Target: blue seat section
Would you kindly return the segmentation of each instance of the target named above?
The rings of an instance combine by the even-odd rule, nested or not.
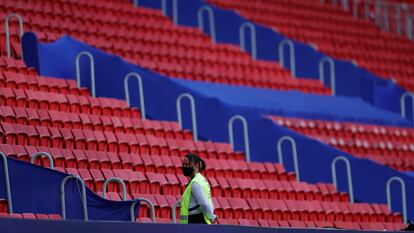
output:
[[[262,114],[270,114],[283,116],[336,121],[342,121],[389,125],[393,125],[409,127],[410,123],[408,120],[404,119],[398,114],[393,113],[378,109],[358,98],[341,96],[341,97],[324,96],[311,94],[306,94],[295,91],[281,91],[217,84],[176,79],[178,83],[197,91],[207,96],[218,98],[222,101],[235,106],[244,107],[249,109],[256,110]]]
[[[115,56],[108,54],[68,37],[64,37],[53,43],[48,44],[38,43],[33,33],[26,33],[23,37],[23,49],[27,66],[38,66],[41,75],[75,79],[76,73],[75,58],[80,52],[89,51],[94,58],[96,81],[96,95],[101,96],[125,99],[124,84],[124,77],[131,72],[141,75],[144,91],[146,114],[149,118],[160,120],[177,120],[177,98],[184,93],[192,94],[195,104],[196,123],[199,138],[224,142],[229,142],[229,120],[236,115],[244,116],[248,124],[248,133],[250,156],[252,161],[277,162],[277,141],[285,136],[290,136],[296,141],[298,157],[298,169],[297,174],[301,180],[312,182],[332,182],[331,162],[340,155],[350,160],[354,194],[356,200],[367,202],[386,203],[386,192],[385,188],[387,180],[395,176],[401,177],[405,182],[407,189],[407,197],[414,196],[414,178],[369,160],[355,158],[350,155],[314,140],[303,136],[283,127],[277,126],[270,120],[261,116],[257,111],[227,103],[216,97],[209,96],[177,81],[130,64]],[[87,58],[82,58],[80,64],[80,70],[82,86],[90,87],[89,64]],[[240,125],[237,121],[235,125],[235,149],[247,151],[243,143],[243,136],[240,131]],[[132,106],[139,106],[136,80],[130,79],[130,89]],[[293,170],[290,148],[286,143],[282,150],[285,156],[284,161],[285,166],[289,172]],[[183,101],[183,123],[185,128],[192,128],[189,119],[189,105],[187,101]],[[347,191],[347,183],[343,175],[338,175],[338,190]],[[409,217],[414,217],[414,199],[410,198],[407,202]],[[401,211],[401,202],[397,196],[393,202],[393,211]]]
[[[13,209],[14,213],[31,213],[54,214],[61,214],[61,184],[64,178],[69,175],[60,172],[30,164],[13,158],[8,158],[7,160]],[[86,187],[86,195],[88,210],[88,218],[91,220],[101,220],[130,221],[130,208],[133,202],[138,200],[128,201],[114,201],[106,200],[98,196],[92,191]],[[66,184],[65,188],[66,210],[66,219],[83,219],[83,208],[81,196],[81,185],[72,178]],[[0,199],[7,199],[3,161],[0,159]],[[139,208],[139,203],[137,203],[134,214],[136,219]]]
[[[273,29],[255,24],[233,11],[225,10],[211,5],[201,0],[176,0],[172,1],[167,1],[166,8],[167,15],[173,17],[173,2],[177,3],[175,20],[178,24],[195,27],[199,27],[199,20],[198,14],[201,8],[206,6],[212,10],[214,21],[215,41],[221,43],[241,44],[241,26],[246,23],[250,23],[254,25],[257,59],[276,61],[280,61],[278,44],[285,40],[291,40],[294,45],[294,49],[296,68],[296,76],[305,78],[316,79],[320,79],[320,69],[319,62],[328,56],[318,51],[310,45],[295,41],[287,37]],[[351,62],[333,58],[335,70],[335,84],[336,95],[358,97],[367,102],[379,108],[397,113],[401,112],[400,102],[402,94],[406,91],[388,79],[384,79],[373,74],[366,70],[355,65]],[[160,9],[162,5],[160,0],[139,0],[139,6]],[[245,29],[245,39],[246,51],[252,51],[252,45],[249,29]],[[204,33],[212,35],[206,11],[202,15],[204,26]],[[330,71],[327,64],[325,64],[323,71],[326,75],[324,84],[331,88]],[[288,49],[283,49],[286,63],[285,67],[290,68],[290,62]]]

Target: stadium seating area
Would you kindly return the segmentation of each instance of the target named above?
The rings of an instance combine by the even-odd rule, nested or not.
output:
[[[211,184],[217,214],[221,224],[234,224],[260,226],[306,227],[342,227],[356,229],[394,230],[402,228],[401,215],[390,213],[385,204],[351,204],[346,194],[336,192],[332,185],[323,183],[313,184],[295,181],[295,174],[285,172],[281,164],[244,162],[242,154],[233,152],[228,144],[205,142],[193,142],[191,133],[179,129],[176,123],[147,120],[140,120],[138,111],[125,106],[125,102],[113,99],[87,97],[87,90],[77,89],[73,82],[47,77],[40,77],[22,66],[18,69],[5,68],[3,72],[1,107],[2,150],[6,155],[29,162],[30,156],[39,151],[50,153],[55,163],[56,170],[81,176],[91,190],[101,195],[103,182],[110,177],[119,177],[127,183],[127,199],[145,197],[152,201],[156,207],[156,216],[160,222],[171,222],[171,206],[178,200],[188,181],[181,173],[181,156],[190,152],[196,152],[206,159],[209,169],[205,172]],[[116,184],[108,185],[108,199],[121,200],[120,191]],[[47,218],[43,215],[25,214],[11,214],[10,217],[37,218]],[[149,221],[149,209],[143,206],[140,212],[141,221]],[[47,159],[38,160],[37,164],[48,167],[49,163]],[[2,210],[6,213],[7,207],[3,201]],[[80,102],[67,103],[72,98]],[[111,107],[105,106],[105,102],[109,102]],[[18,60],[9,60],[19,64]],[[58,86],[63,88],[52,88]]]
[[[412,144],[413,138],[413,130],[410,128],[405,128],[385,126],[362,124],[346,122],[338,122],[300,119],[279,117],[271,117],[276,123],[294,130],[300,133],[316,139],[356,156],[371,159],[388,166],[401,171],[414,171],[413,157],[414,145]]]
[[[347,193],[338,192],[332,184],[298,182],[294,173],[285,171],[283,165],[275,163],[245,162],[243,153],[232,150],[229,144],[209,141],[193,141],[191,131],[181,129],[176,121],[142,120],[139,109],[131,108],[122,100],[90,96],[87,88],[78,88],[75,81],[39,76],[37,71],[26,67],[21,60],[21,50],[15,21],[12,22],[12,38],[13,58],[6,58],[4,50],[0,50],[0,149],[7,156],[28,162],[33,154],[40,151],[49,153],[53,158],[56,170],[66,173],[79,175],[90,189],[101,195],[103,182],[110,177],[118,177],[126,182],[128,199],[144,197],[155,203],[157,222],[171,223],[171,207],[179,198],[189,180],[181,175],[181,157],[187,153],[194,152],[205,158],[208,168],[205,173],[210,183],[219,223],[245,226],[314,228],[331,227],[361,230],[401,230],[404,226],[400,213],[391,213],[386,205],[369,203],[350,203]],[[66,34],[105,51],[120,56],[133,63],[171,77],[282,90],[295,90],[327,96],[331,91],[318,81],[306,79],[291,79],[289,71],[282,68],[275,62],[256,61],[233,45],[215,44],[197,29],[175,25],[158,11],[144,8],[134,8],[130,2],[122,0],[100,1],[71,0],[67,1],[14,1],[0,0],[0,16],[2,20],[11,12],[19,13],[23,18],[26,31],[34,31],[42,42],[50,42]],[[334,6],[318,5],[319,1],[258,1],[240,1],[208,0],[223,7],[239,10],[242,15],[269,26],[276,26],[278,30],[293,38],[317,45],[320,50],[336,57],[356,60],[358,64],[384,77],[395,77],[401,86],[414,90],[414,83],[408,79],[414,72],[411,68],[412,43],[393,35],[381,33],[371,23],[354,19]],[[327,143],[358,157],[367,157],[398,170],[414,171],[413,146],[411,142],[414,137],[412,129],[357,124],[286,118],[271,116],[276,123]],[[60,220],[61,215],[35,213],[7,214],[7,201],[0,200],[0,217]],[[108,188],[108,199],[121,201],[121,189],[112,183]],[[142,206],[139,215],[139,222],[150,222],[149,208]],[[50,162],[46,159],[38,159],[35,163],[48,168]],[[0,48],[5,48],[4,35],[0,34]],[[334,28],[343,28],[354,33],[343,33]],[[309,28],[303,28],[305,19]]]
[[[323,94],[330,94],[329,90],[318,81],[302,79],[291,79],[288,71],[280,67],[277,63],[260,61],[254,61],[245,53],[241,52],[237,46],[213,44],[209,38],[198,30],[193,28],[175,26],[170,20],[162,16],[161,12],[142,8],[133,8],[128,1],[109,1],[103,2],[67,1],[62,2],[46,1],[25,3],[25,1],[3,1],[1,5],[3,10],[1,19],[8,13],[13,12],[19,13],[25,21],[25,29],[36,33],[41,41],[52,41],[65,34],[70,35],[84,42],[103,50],[122,57],[131,62],[172,77],[239,85],[243,85],[284,90],[300,90],[305,92]],[[20,47],[15,43],[13,52],[18,56]],[[18,35],[18,31],[14,31],[14,36]]]
[[[351,15],[347,13],[339,6],[329,4],[321,5],[319,0],[306,1],[296,0],[273,1],[271,0],[260,0],[252,2],[247,0],[209,0],[208,2],[227,9],[236,10],[243,16],[257,23],[270,27],[276,28],[278,31],[291,38],[306,43],[315,45],[321,51],[330,56],[346,60],[351,60],[356,61],[359,66],[373,72],[381,77],[386,78],[395,79],[400,86],[412,91],[414,88],[414,83],[411,78],[414,73],[412,66],[413,61],[410,57],[414,50],[411,43],[407,38],[399,36],[395,34],[383,32],[371,21],[355,18]]]

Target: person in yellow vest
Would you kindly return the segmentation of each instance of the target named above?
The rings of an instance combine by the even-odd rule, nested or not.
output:
[[[180,207],[180,223],[183,224],[191,223],[200,224],[210,224],[215,223],[217,218],[214,214],[214,205],[212,200],[210,186],[208,182],[202,174],[201,176],[201,172],[205,170],[206,166],[205,162],[198,156],[194,154],[188,154],[184,157],[182,167],[183,175],[189,177],[190,181],[185,190],[182,196]]]

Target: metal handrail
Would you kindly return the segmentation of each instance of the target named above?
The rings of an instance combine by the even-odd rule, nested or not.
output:
[[[413,28],[412,17],[409,15],[407,15],[406,18],[406,32],[408,39],[412,40],[414,39],[413,32]]]
[[[343,156],[339,156],[334,159],[331,164],[331,169],[334,186],[338,189],[337,181],[336,168],[336,163],[341,160],[345,162],[347,173],[348,185],[350,200],[351,203],[354,203],[353,186],[351,170],[350,164],[349,160],[345,157]]]
[[[400,184],[401,189],[403,214],[403,219],[404,223],[407,223],[407,212],[406,193],[406,189],[404,180],[402,178],[395,176],[393,177],[392,177],[387,181],[386,186],[387,203],[390,211],[392,211],[391,192],[390,187],[392,182],[394,181],[398,181]]]
[[[353,15],[356,19],[358,16],[358,10],[359,0],[354,0],[353,3]]]
[[[383,2],[382,1],[382,6],[381,6],[383,11],[384,17],[383,15],[383,20],[382,24],[384,28],[384,29],[387,33],[390,29],[388,17],[388,9],[385,3]]]
[[[406,111],[405,102],[407,97],[411,97],[412,103],[412,113],[413,111],[412,118],[413,118],[412,121],[414,125],[414,93],[408,92],[406,92],[401,95],[400,100],[401,114],[403,118],[406,118]]]
[[[87,51],[81,51],[76,57],[76,74],[77,82],[79,89],[81,86],[80,67],[80,58],[85,55],[89,58],[90,64],[91,82],[92,96],[95,97],[96,97],[95,86],[95,74],[94,63],[94,59],[91,53]]]
[[[106,179],[103,185],[102,193],[102,197],[105,199],[106,199],[107,187],[108,184],[112,182],[116,182],[120,184],[121,184],[122,188],[122,200],[125,201],[126,199],[126,187],[125,182],[121,179],[117,177],[112,177],[107,179]]]
[[[181,201],[182,200],[178,200],[171,208],[172,212],[172,223],[175,224],[176,222],[176,208],[180,205]]]
[[[173,14],[172,16],[174,24],[178,24],[178,9],[177,0],[172,0],[173,10]],[[162,11],[164,16],[168,16],[167,11],[167,0],[162,0],[161,5],[162,3]]]
[[[323,85],[324,84],[325,78],[325,74],[324,67],[325,63],[328,63],[330,67],[330,75],[331,85],[332,95],[335,96],[336,94],[336,78],[335,65],[333,59],[329,57],[323,57],[319,62],[319,75],[320,81]]]
[[[342,7],[343,7],[345,11],[348,11],[349,9],[349,4],[348,0],[341,0]],[[338,1],[336,0],[332,0],[332,4],[337,5],[338,3]],[[325,0],[320,0],[320,3],[323,4],[325,3]]]
[[[367,20],[370,16],[369,1],[367,0],[365,0],[364,3],[364,16]]]
[[[151,217],[152,223],[156,223],[155,212],[154,204],[149,200],[145,198],[139,198],[135,200],[137,200],[147,203],[150,207],[151,213]],[[130,210],[131,218],[131,222],[135,222],[136,218],[135,220],[134,210],[135,206],[136,206],[137,202],[135,202],[131,205]]]
[[[61,185],[61,201],[62,219],[65,220],[66,220],[66,212],[65,193],[65,186],[68,180],[73,179],[74,179],[81,183],[82,191],[82,200],[83,208],[84,220],[87,221],[88,221],[88,211],[86,195],[86,190],[84,181],[78,176],[76,175],[69,175],[62,180]]]
[[[184,98],[188,98],[190,102],[191,110],[192,127],[193,135],[193,139],[194,141],[198,141],[197,121],[196,113],[195,102],[194,98],[191,94],[187,93],[183,93],[178,97],[176,101],[177,115],[179,124],[181,129],[185,129],[183,127],[182,113],[181,104],[181,100]]]
[[[295,56],[295,52],[294,43],[290,40],[286,39],[282,41],[281,41],[278,46],[279,52],[279,62],[283,68],[287,68],[285,66],[285,62],[284,47],[287,45],[289,47],[290,59],[290,66],[291,74],[292,78],[296,78],[296,67],[295,60],[296,62]]]
[[[36,158],[43,155],[43,156],[47,157],[49,161],[49,165],[50,169],[54,169],[54,162],[52,157],[49,153],[45,152],[39,152],[34,154],[33,154],[30,160],[30,163],[34,164]]]
[[[257,59],[257,52],[256,35],[256,31],[255,27],[252,23],[248,22],[246,22],[242,24],[239,29],[240,47],[242,51],[246,52],[245,34],[245,30],[246,28],[250,28],[251,47],[252,50],[251,53],[252,58],[255,60]]]
[[[141,115],[142,119],[146,119],[145,103],[144,96],[144,92],[143,87],[142,78],[139,74],[135,72],[130,72],[132,73],[127,74],[124,79],[124,92],[128,107],[131,107],[131,104],[129,92],[129,84],[128,82],[131,77],[133,77],[137,79],[138,83],[139,99],[140,103],[140,107]]]
[[[246,161],[249,162],[250,162],[250,149],[249,138],[248,125],[247,121],[243,116],[239,115],[234,115],[236,116],[231,117],[228,123],[229,135],[229,139],[231,146],[232,149],[235,150],[234,136],[233,123],[237,120],[241,121],[243,125],[244,140],[245,148]]]
[[[347,0],[342,0],[342,5],[345,11],[348,11],[349,9],[349,1]]]
[[[10,180],[8,167],[8,163],[6,155],[2,152],[0,152],[0,158],[2,159],[3,163],[4,175],[5,177],[6,193],[8,205],[8,210],[10,214],[13,213],[13,206],[11,193]]]
[[[281,138],[280,138],[277,143],[277,147],[279,163],[284,164],[283,159],[282,143],[285,141],[291,142],[290,143],[292,147],[292,154],[294,163],[294,167],[297,181],[300,181],[300,174],[298,160],[297,152],[297,148],[295,140],[291,137],[289,136],[285,136]]]
[[[18,22],[19,22],[20,38],[23,36],[24,32],[23,26],[23,22],[22,18],[19,14],[15,13],[10,13],[12,14],[7,15],[5,20],[5,24],[6,42],[6,46],[7,54],[8,58],[11,58],[10,38],[9,22],[10,18],[14,17],[17,18]],[[23,54],[22,55],[23,57]]]
[[[397,4],[399,5],[395,5],[395,12],[396,10],[395,19],[397,24],[396,27],[397,25],[396,31],[397,29],[397,34],[401,35],[402,31],[401,24],[401,7],[402,9],[401,5]]]
[[[209,19],[210,33],[213,43],[216,43],[216,34],[215,27],[214,12],[210,6],[205,5],[201,7],[200,7],[197,13],[198,21],[198,26],[201,31],[204,32],[204,26],[203,13],[205,10],[208,14]]]

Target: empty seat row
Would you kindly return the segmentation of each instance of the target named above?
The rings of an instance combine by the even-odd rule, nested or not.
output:
[[[292,1],[270,1],[262,0],[253,2],[245,1],[234,1],[210,0],[209,2],[228,9],[234,10],[238,10],[240,14],[255,22],[271,27],[276,27],[279,32],[293,39],[307,43],[316,45],[318,49],[330,56],[342,59],[353,60],[357,62],[360,67],[367,69],[383,78],[396,79],[398,84],[410,90],[414,87],[411,83],[408,83],[404,80],[409,80],[413,72],[411,55],[413,50],[409,40],[400,36],[382,32],[374,23],[361,19],[356,18],[346,13],[339,5],[335,6],[331,4],[321,4],[316,1],[306,2],[298,0]],[[402,67],[397,64],[404,64]]]
[[[314,185],[293,181],[280,181],[273,179],[260,179],[221,177],[207,177],[212,187],[212,193],[214,197],[258,198],[288,199],[291,200],[313,200],[343,202],[350,200],[346,194],[336,192],[332,185],[321,183]],[[73,168],[63,168],[57,167],[56,169],[60,171],[78,175],[82,177],[90,188],[95,191],[102,191],[102,186],[105,180],[113,177],[117,177],[121,179],[126,183],[127,193],[131,194],[136,193],[145,193],[169,195],[177,195],[183,192],[189,180],[181,174],[162,173],[146,171],[142,172],[129,169],[87,169],[81,168],[77,169]],[[111,186],[108,191],[120,190]]]
[[[273,116],[269,116],[273,121],[279,125],[284,126],[311,137],[332,146],[359,157],[369,158],[380,163],[402,171],[410,171],[414,170],[414,145],[412,141],[414,137],[414,131],[408,128],[373,125],[345,122],[336,122],[328,121],[299,119]]]
[[[287,117],[270,116],[270,118],[282,126],[284,126],[309,134],[321,135],[322,134],[329,136],[339,136],[347,138],[357,138],[362,139],[373,138],[379,140],[389,141],[410,142],[414,137],[414,131],[410,128],[388,126],[367,124],[352,122],[338,122],[319,120],[312,120]]]
[[[274,63],[270,69],[265,68],[262,61],[254,61],[247,55],[239,51],[239,47],[232,45],[223,46],[212,44],[210,38],[193,28],[187,28],[173,25],[169,20],[158,13],[157,19],[161,21],[157,24],[145,23],[136,17],[131,18],[131,22],[125,20],[125,24],[136,22],[128,26],[118,21],[112,22],[110,17],[89,17],[90,14],[81,14],[75,17],[76,13],[64,15],[72,20],[64,20],[63,13],[49,12],[45,15],[40,12],[31,12],[31,3],[19,3],[21,6],[15,7],[5,4],[7,8],[14,8],[29,19],[26,23],[28,28],[37,32],[56,34],[69,34],[88,42],[97,47],[124,57],[129,60],[144,64],[150,64],[146,61],[153,61],[157,64],[167,64],[163,66],[156,66],[155,69],[162,74],[187,77],[187,73],[180,71],[195,67],[211,67],[210,70],[205,69],[195,75],[189,74],[190,77],[199,80],[256,86],[286,90],[297,89],[307,92],[323,94],[329,94],[330,90],[326,88],[318,81],[301,81],[293,80],[288,77],[289,72]],[[245,67],[244,72],[231,74],[230,63],[234,68]],[[96,8],[94,13],[105,15],[112,9]],[[175,61],[170,58],[170,54],[184,54],[188,59],[179,56]],[[143,48],[147,45],[155,44],[148,49],[136,50],[138,43],[143,45],[138,48]],[[178,38],[173,41],[188,41],[188,43],[172,44],[171,37]],[[134,10],[134,15],[140,16],[143,9],[139,8]],[[228,67],[224,69],[214,69],[216,63]],[[70,4],[63,3],[64,7],[74,7]],[[191,47],[192,44],[202,45],[197,48]],[[157,28],[146,28],[148,24]],[[137,38],[144,38],[148,41],[141,41]],[[197,65],[187,65],[196,61]],[[13,47],[18,50],[18,46]]]
[[[39,152],[45,152],[51,155],[53,159],[55,167],[68,168],[110,169],[130,169],[135,171],[164,173],[181,174],[181,157],[177,156],[165,156],[131,153],[119,153],[99,151],[81,150],[74,150],[54,148],[16,145],[0,144],[0,149],[6,155],[24,161],[30,161],[31,156]],[[269,163],[247,162],[243,160],[237,160],[221,158],[219,159],[204,159],[209,165],[205,173],[212,176],[240,178],[265,179],[273,179],[285,181],[292,181],[296,179],[294,173],[286,172],[281,164],[275,163]],[[36,164],[49,167],[50,165],[48,160],[45,158],[36,160]]]
[[[399,223],[384,223],[356,222],[347,222],[337,221],[333,222],[321,221],[306,221],[288,220],[286,221],[282,220],[276,221],[278,220],[256,219],[258,220],[238,219],[219,219],[219,224],[230,225],[252,226],[273,227],[280,228],[278,227],[287,228],[291,227],[296,228],[327,228],[350,229],[358,230],[377,231],[399,231],[405,229],[406,225]]]
[[[93,150],[112,152],[119,152],[162,155],[176,156],[194,152],[205,158],[219,158],[243,160],[245,156],[240,152],[234,152],[228,143],[215,143],[204,141],[195,142],[191,140],[174,139],[170,138],[165,139],[151,135],[121,133],[121,132],[100,131],[60,128],[14,124],[0,122],[0,141],[6,144],[16,145],[18,144],[22,145],[41,146],[66,149]]]
[[[91,130],[115,132],[153,135],[159,137],[167,138],[190,139],[192,138],[192,133],[187,130],[181,130],[177,122],[149,120],[143,120],[136,118],[109,116],[103,116],[80,113],[74,113],[51,110],[36,109],[30,108],[20,107],[0,106],[0,121],[34,126],[40,126],[62,128]]]
[[[6,71],[4,72],[0,72],[0,87],[7,87],[13,89],[28,89],[37,91],[50,92],[65,94],[82,95],[87,96],[90,94],[86,88],[78,88],[75,80],[68,80],[56,78],[44,77],[39,76],[35,75],[28,75],[21,72]]]
[[[401,216],[390,213],[385,205],[373,204],[357,204],[329,202],[311,201],[283,200],[262,199],[223,197],[213,197],[215,212],[219,220],[236,219],[245,219],[252,220],[263,219],[272,220],[315,221],[332,222],[336,221],[347,222],[384,222],[397,223],[401,220]],[[155,204],[157,218],[171,218],[171,207],[176,201],[181,199],[180,196],[171,195],[133,194],[133,198],[147,198]],[[144,208],[139,217],[149,217],[148,208]],[[113,193],[112,198],[119,200],[117,193]]]
[[[140,114],[137,109],[129,108],[128,107],[125,101],[109,98],[95,98],[87,96],[69,95],[71,94],[66,95],[50,92],[35,91],[27,89],[22,89],[0,88],[0,105],[41,109],[50,110],[56,110],[75,113],[83,113],[97,115],[115,116],[134,117],[139,118]]]
[[[62,220],[62,217],[58,214],[43,214],[25,213],[13,213],[9,214],[9,213],[0,212],[0,218],[9,218],[26,219],[53,220]]]
[[[28,75],[36,75],[37,73],[35,69],[26,67],[26,66],[22,60],[20,60],[12,58],[8,58],[5,56],[0,56],[0,72],[4,72],[6,71],[20,73]]]

